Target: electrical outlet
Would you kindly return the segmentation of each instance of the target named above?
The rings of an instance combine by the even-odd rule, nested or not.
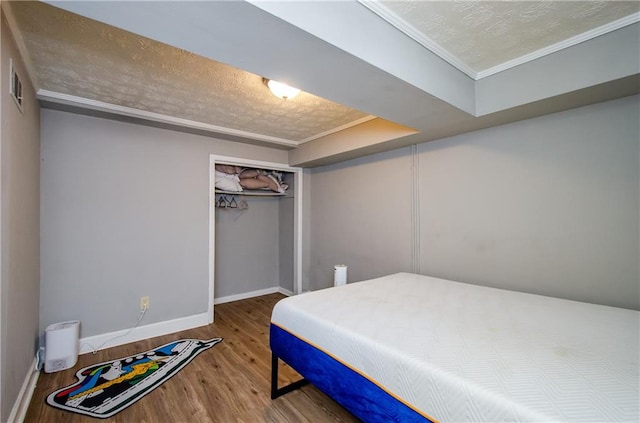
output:
[[[140,299],[140,311],[146,311],[150,308],[149,297],[147,296],[142,296]]]

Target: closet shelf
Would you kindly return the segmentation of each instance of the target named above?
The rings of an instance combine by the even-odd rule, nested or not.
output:
[[[233,191],[227,191],[216,189],[215,194],[237,195],[242,196],[250,196],[273,197],[282,197],[287,195],[287,193],[279,193],[271,191],[253,190],[247,190],[239,192]]]

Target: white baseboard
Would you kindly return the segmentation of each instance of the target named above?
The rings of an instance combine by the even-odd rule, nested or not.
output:
[[[139,326],[130,330],[128,329],[87,337],[80,339],[80,354],[83,354],[103,349],[121,345],[141,340],[173,333],[202,326],[208,325],[211,321],[207,312],[202,314],[194,315],[167,321],[155,323],[143,326]],[[261,290],[218,298],[214,300],[214,304],[218,304],[270,294],[278,292],[290,297],[294,293],[281,287],[274,287]]]
[[[280,287],[279,286],[277,292],[278,292],[286,296],[292,296],[294,295],[293,291],[291,291],[287,289]]]
[[[35,370],[36,366],[36,358],[35,358],[26,376],[8,419],[8,423],[22,423],[24,420],[35,389],[40,372]]]
[[[249,292],[222,297],[216,298],[214,300],[214,304],[221,304],[255,297],[275,293],[280,293],[287,296],[292,296],[293,292],[289,290],[285,289],[281,287],[273,287]]]
[[[207,325],[211,322],[208,312],[190,316],[151,324],[137,327],[131,330],[127,329],[83,338],[80,339],[80,354],[92,352],[95,350],[99,350],[150,338],[169,334],[180,331]]]

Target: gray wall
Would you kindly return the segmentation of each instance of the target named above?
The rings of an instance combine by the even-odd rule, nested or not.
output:
[[[348,264],[348,281],[355,281],[395,272],[411,270],[411,165],[410,148],[405,148],[339,164],[313,169],[311,173],[310,254],[308,287],[312,290],[333,285],[333,265],[338,264]]]
[[[573,46],[478,80],[475,84],[476,94],[476,115],[481,116],[540,100],[549,98],[633,75],[640,73],[640,51],[637,46],[640,35],[640,24],[636,23]]]
[[[240,197],[246,200],[249,207],[245,210],[229,209],[216,209],[215,258],[215,298],[230,296],[274,287],[279,285],[279,201],[277,197],[266,198],[246,197]]]
[[[207,312],[209,231],[209,154],[213,154],[276,162],[286,162],[286,151],[224,141],[160,129],[51,110],[42,110],[42,137],[41,242],[42,264],[40,329],[51,323],[71,319],[81,319],[81,337],[96,335],[129,327],[137,320],[140,296],[150,295],[150,309],[142,325]]]
[[[216,208],[215,247],[215,298],[238,295],[271,288],[280,287],[293,292],[294,220],[293,174],[284,177],[289,185],[287,197],[267,197],[237,196],[236,200],[246,200],[249,209],[244,210],[225,208]]]
[[[32,86],[27,76],[24,65],[9,31],[3,12],[1,23],[0,86],[2,121],[0,132],[1,182],[0,191],[1,215],[1,234],[0,335],[0,421],[7,421],[25,379],[33,369],[31,365],[35,356],[38,338],[40,259],[39,254],[40,112]],[[23,114],[19,111],[9,94],[9,61],[11,57],[23,84]]]
[[[288,196],[279,200],[279,286],[289,291],[294,292],[294,209],[294,205],[295,201],[293,196]],[[290,185],[289,190],[293,191],[294,187]]]
[[[302,250],[302,261],[301,265],[302,281],[302,290],[303,292],[311,290],[311,265],[310,267],[311,259],[311,214],[312,206],[311,199],[312,195],[311,186],[311,181],[312,169],[303,169],[301,180],[303,193],[302,204],[302,214],[301,218],[302,232],[301,236]]]
[[[410,256],[418,248],[420,273],[468,282],[630,308],[640,308],[639,237],[640,204],[639,97],[635,96],[419,145],[416,152],[418,161],[417,191],[412,191],[411,165],[413,156],[408,148],[312,170],[311,175],[312,198],[309,271],[311,289],[330,286],[332,264],[341,263],[349,265],[349,282],[398,271],[412,271]],[[411,224],[411,202],[419,201],[418,219]],[[419,243],[412,243],[412,228],[419,228]]]
[[[420,159],[421,238],[422,251],[421,272],[435,276],[560,297],[632,308],[640,307],[639,246],[639,117],[638,96],[582,108],[421,145],[419,149]]]

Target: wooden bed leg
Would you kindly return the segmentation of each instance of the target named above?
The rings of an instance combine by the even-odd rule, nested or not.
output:
[[[305,378],[302,379],[285,386],[281,388],[278,388],[278,363],[279,358],[272,352],[272,360],[271,383],[271,399],[275,399],[282,395],[283,395],[299,388],[307,384],[308,382]]]

